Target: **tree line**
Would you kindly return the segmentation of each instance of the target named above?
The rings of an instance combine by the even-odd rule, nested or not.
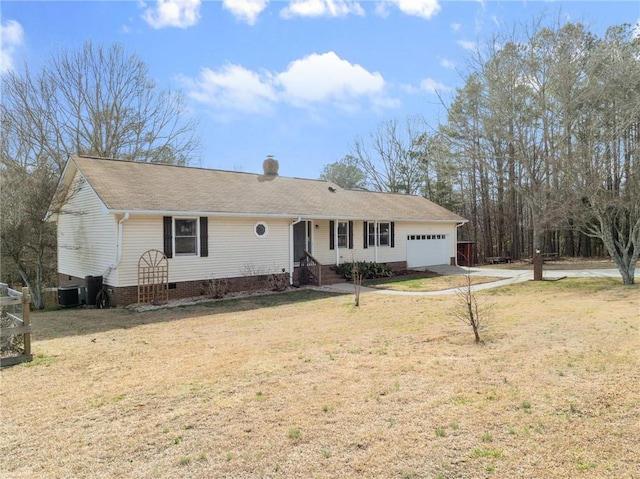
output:
[[[461,230],[461,238],[474,241],[477,262],[494,256],[530,257],[537,251],[573,256],[611,255],[626,284],[633,283],[634,270],[640,253],[640,46],[640,38],[631,25],[612,26],[601,38],[587,30],[581,23],[569,23],[549,28],[540,20],[531,26],[492,40],[469,59],[468,70],[450,102],[442,102],[448,111],[446,121],[433,127],[420,118],[384,121],[366,140],[355,139],[351,153],[339,161],[324,167],[321,177],[354,186],[381,191],[420,194],[470,220]]]

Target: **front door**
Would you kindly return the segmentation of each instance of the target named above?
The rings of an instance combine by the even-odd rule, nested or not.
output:
[[[294,261],[297,265],[304,256],[304,251],[311,253],[311,222],[307,221],[302,221],[294,225],[294,229],[293,233],[294,239]]]

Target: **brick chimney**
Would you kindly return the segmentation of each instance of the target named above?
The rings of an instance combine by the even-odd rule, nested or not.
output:
[[[278,176],[279,164],[277,160],[271,155],[268,155],[264,161],[263,164],[264,175],[273,177]]]

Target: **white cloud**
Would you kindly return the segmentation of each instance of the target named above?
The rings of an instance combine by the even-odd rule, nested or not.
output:
[[[291,0],[290,4],[280,12],[281,17],[285,18],[302,17],[343,17],[352,14],[363,16],[365,12],[357,1],[349,0]]]
[[[461,30],[462,25],[459,23],[454,23],[452,24],[451,25],[451,29],[456,32]]]
[[[198,21],[200,17],[200,10],[201,0],[157,0],[155,8],[148,8],[141,17],[153,28],[158,29],[168,27],[186,28],[195,25]]]
[[[14,69],[14,56],[16,52],[16,48],[22,45],[24,37],[24,30],[20,23],[14,20],[10,20],[5,23],[0,25],[0,75]]]
[[[373,109],[397,107],[397,101],[388,97],[386,93],[387,85],[380,73],[368,71],[363,67],[340,58],[335,52],[329,52],[322,54],[313,54],[291,62],[284,72],[255,72],[238,65],[229,64],[216,71],[205,67],[196,79],[181,78],[189,96],[196,101],[219,109],[218,113],[234,111],[249,113],[268,113],[279,104],[291,105],[299,108],[319,108],[326,106],[351,111],[362,110],[368,103]]]
[[[362,97],[376,97],[384,95],[385,81],[380,73],[371,73],[361,66],[339,58],[333,51],[322,54],[313,54],[290,63],[286,71],[281,73],[277,77],[279,83],[283,88],[283,96],[290,102],[298,106],[324,102],[351,102]]]
[[[640,38],[640,17],[633,28],[633,32],[634,38]]]
[[[270,0],[223,0],[223,7],[231,12],[238,19],[245,22],[250,25],[254,25],[258,17],[266,8]]]
[[[421,17],[427,19],[429,19],[435,15],[440,11],[441,7],[438,0],[389,0],[389,3],[395,4],[400,11],[408,15]],[[386,7],[379,3],[380,7],[376,9],[377,13],[384,15]]]
[[[273,80],[269,74],[261,75],[238,65],[229,64],[216,71],[204,67],[196,80],[182,78],[182,81],[189,90],[189,96],[198,102],[228,110],[237,110],[254,113],[266,112],[270,110],[273,103],[277,101],[277,97],[273,84]]]

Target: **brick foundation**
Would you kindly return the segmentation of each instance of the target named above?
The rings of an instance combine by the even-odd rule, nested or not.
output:
[[[280,285],[284,284],[289,285],[288,274],[284,273],[275,276],[269,275],[229,278],[220,281],[224,281],[226,291],[229,293],[243,291],[248,291],[266,289],[274,289],[274,280]],[[207,285],[207,280],[198,280],[196,281],[190,281],[169,283],[169,300],[208,296],[211,296],[211,287]],[[110,302],[111,306],[125,306],[137,303],[138,299],[138,286],[116,287],[104,284],[110,294]],[[78,285],[86,287],[85,280],[80,278],[59,274],[59,286],[63,286]]]
[[[406,261],[400,261],[398,262],[391,262],[385,263],[387,267],[389,267],[394,273],[402,271],[404,271],[407,269],[407,265]]]
[[[246,291],[268,289],[274,289],[273,279],[272,275],[260,275],[256,276],[225,278],[227,293]],[[211,296],[211,288],[207,286],[207,280],[199,280],[169,283],[169,300],[198,297]],[[111,306],[125,306],[137,303],[138,299],[138,286],[114,287],[105,283],[104,287],[109,291]],[[344,282],[343,278],[339,276],[331,269],[333,265],[322,265],[322,285],[327,285]],[[59,287],[77,285],[86,287],[86,279],[59,273],[58,278]],[[394,272],[406,270],[406,261],[385,263]],[[288,273],[277,275],[281,284],[288,284]],[[293,276],[296,284],[297,276]],[[298,269],[296,267],[295,275]]]

